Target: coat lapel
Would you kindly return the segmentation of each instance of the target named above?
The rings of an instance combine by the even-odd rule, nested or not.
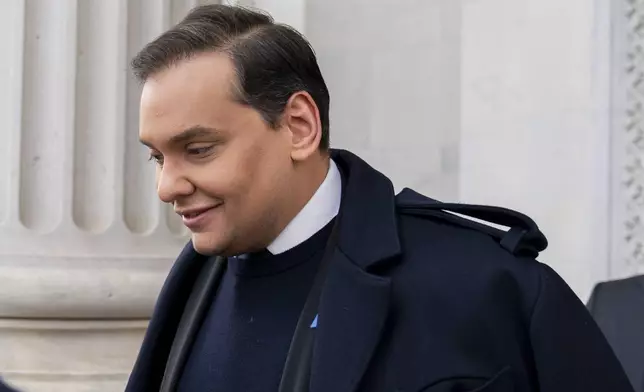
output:
[[[165,369],[167,360],[182,313],[195,281],[207,256],[200,255],[194,249],[190,241],[184,248],[171,269],[157,300],[154,311],[135,364],[126,388],[126,392],[158,391]]]
[[[357,389],[375,351],[389,313],[390,297],[390,279],[379,275],[375,272],[399,260],[401,249],[398,234],[395,200],[393,186],[390,180],[353,154],[340,150],[333,150],[332,155],[343,176],[343,195],[339,218],[338,246],[331,263],[320,301],[311,373],[311,392],[351,392]]]
[[[390,279],[370,274],[351,263],[341,252],[337,251],[333,261],[322,296],[320,304],[311,374],[311,392],[324,392],[328,391],[343,392],[355,391],[378,343],[389,309]]]

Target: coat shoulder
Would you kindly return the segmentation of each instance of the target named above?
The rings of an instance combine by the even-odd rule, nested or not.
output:
[[[420,292],[433,293],[444,299],[462,297],[479,298],[473,304],[495,306],[495,300],[513,298],[521,302],[520,308],[531,309],[539,293],[540,282],[545,266],[536,260],[539,253],[547,247],[547,240],[532,219],[518,212],[500,207],[439,202],[405,188],[396,198],[399,215],[399,233],[404,256],[394,275],[397,282],[409,290],[409,295],[416,295]]]
[[[545,236],[531,218],[517,211],[501,207],[486,205],[479,205],[456,203],[445,203],[429,198],[406,187],[401,193],[396,196],[396,204],[398,212],[403,216],[416,217],[420,227],[424,221],[427,228],[436,228],[437,224],[446,227],[452,227],[463,230],[463,232],[475,232],[493,239],[499,247],[516,256],[526,256],[536,258],[541,251],[545,250],[548,244]],[[455,236],[454,240],[464,240],[464,236]],[[506,231],[499,227],[507,227]]]

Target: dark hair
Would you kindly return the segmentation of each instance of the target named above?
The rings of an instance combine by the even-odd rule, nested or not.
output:
[[[329,93],[319,68],[314,51],[308,41],[299,32],[288,26],[274,23],[270,15],[242,7],[215,4],[196,7],[179,23],[145,46],[133,59],[131,63],[134,74],[142,82],[153,74],[200,53],[215,51],[226,53],[231,57],[237,77],[237,86],[234,99],[257,110],[271,127],[277,127],[288,99],[296,92],[305,91],[311,95],[319,110],[322,129],[320,148],[326,151],[329,147]]]

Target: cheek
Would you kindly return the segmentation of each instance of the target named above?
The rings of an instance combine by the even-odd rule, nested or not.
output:
[[[212,163],[198,169],[192,177],[192,181],[200,193],[204,194],[210,198],[225,200],[233,197],[239,188],[238,180],[238,176],[235,176],[232,170],[228,170],[222,165]]]
[[[242,205],[242,213],[260,214],[266,209],[271,208],[272,204],[272,200],[276,197],[276,189],[279,189],[278,183],[280,170],[275,163],[275,157],[268,153],[263,148],[258,148],[251,151],[240,163],[235,171],[237,174],[236,185],[238,192],[236,200]]]
[[[200,192],[211,198],[221,199],[231,206],[239,203],[251,194],[258,181],[258,177],[256,172],[259,165],[255,165],[252,154],[246,154],[238,150],[234,151],[231,149],[207,164],[194,169],[192,177],[192,181]]]
[[[285,155],[271,146],[269,138],[259,137],[251,141],[240,141],[229,146],[220,156],[204,167],[200,171],[197,187],[209,196],[224,200],[228,206],[227,214],[238,215],[256,214],[271,205],[271,200],[275,198],[275,191],[281,188],[279,184],[283,181],[284,165],[289,164],[290,160],[285,161]]]

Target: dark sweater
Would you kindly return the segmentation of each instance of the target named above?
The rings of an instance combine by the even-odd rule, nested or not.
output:
[[[267,253],[251,255],[248,259],[232,258],[228,260],[228,267],[218,292],[198,334],[180,380],[178,391],[185,392],[217,391],[244,392],[264,392],[277,391],[290,344],[297,322],[318,268],[333,221],[303,243],[279,255],[271,255]]]

